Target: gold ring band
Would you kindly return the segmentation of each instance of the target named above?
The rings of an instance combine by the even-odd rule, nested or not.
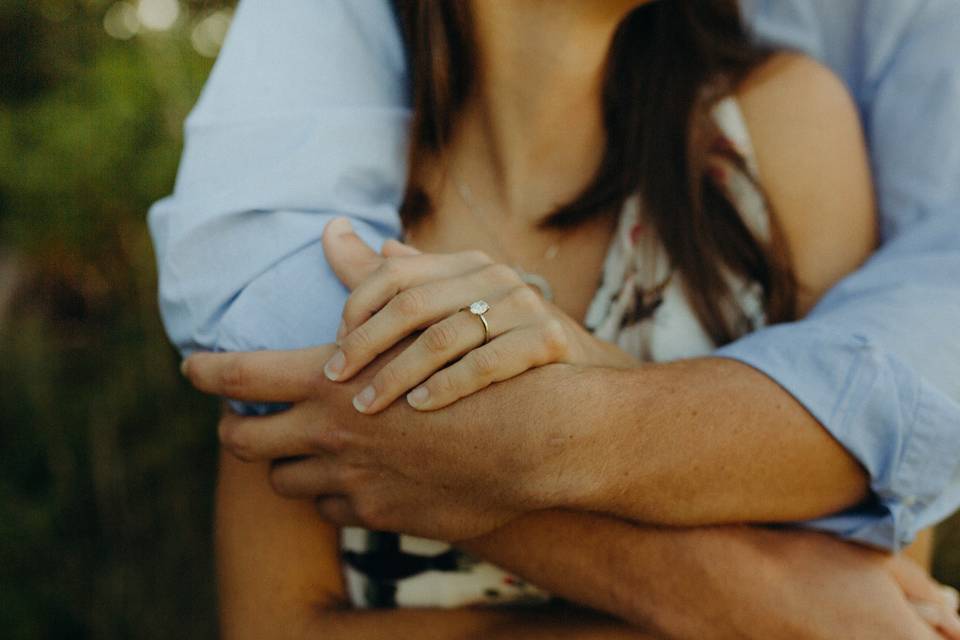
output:
[[[481,314],[475,314],[479,318],[483,325],[484,331],[483,344],[486,344],[489,340],[489,327],[488,322],[485,317]]]
[[[460,310],[467,310],[473,315],[479,318],[482,323],[484,332],[483,344],[486,344],[489,340],[489,325],[487,320],[484,315],[490,309],[490,305],[485,300],[479,300]]]

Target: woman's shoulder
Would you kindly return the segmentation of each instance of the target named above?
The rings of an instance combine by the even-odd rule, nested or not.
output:
[[[876,219],[872,182],[863,131],[855,104],[844,84],[831,70],[809,57],[791,53],[775,55],[748,75],[735,93],[751,140],[760,181],[793,256],[794,266],[803,288],[808,292],[805,307],[811,303],[842,275],[856,267],[874,248]]]
[[[842,80],[828,67],[810,56],[794,52],[779,52],[773,54],[744,77],[737,88],[736,93],[739,100],[747,104],[754,103],[767,104],[772,100],[784,105],[792,98],[802,97],[816,105],[852,106],[850,95]]]
[[[860,157],[865,147],[858,113],[852,98],[843,82],[827,67],[810,57],[793,53],[780,53],[774,55],[747,75],[735,92],[735,98],[741,109],[762,169],[764,164],[775,170],[778,157],[801,158],[805,155],[816,156],[825,149],[843,146],[852,154]]]

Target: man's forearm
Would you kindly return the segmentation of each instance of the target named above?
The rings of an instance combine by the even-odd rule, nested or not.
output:
[[[270,459],[309,456],[332,447],[339,452],[328,463],[376,468],[396,479],[388,483],[366,482],[344,487],[331,468],[323,472],[324,483],[308,482],[311,493],[350,494],[355,501],[398,504],[401,495],[415,497],[431,486],[458,497],[454,504],[517,512],[555,508],[605,513],[632,521],[683,526],[749,522],[790,522],[828,515],[858,503],[866,494],[867,474],[804,408],[766,375],[733,360],[705,358],[625,369],[547,365],[494,385],[438,411],[421,412],[400,401],[374,417],[358,414],[349,401],[403,343],[347,383],[315,382],[331,347],[289,352],[196,355],[188,363],[187,375],[201,390],[236,398],[295,402],[294,408],[277,417],[236,420],[220,434],[239,457]],[[461,538],[457,530],[423,531],[424,536]],[[295,497],[304,477],[292,483],[276,477]],[[387,522],[375,526],[404,528],[409,522]],[[286,465],[285,476],[296,475],[295,465]]]
[[[651,636],[625,624],[593,613],[562,606],[551,606],[543,609],[506,608],[416,609],[349,611],[318,611],[303,633],[290,637],[321,638],[332,640],[415,638],[426,640],[465,640],[469,639],[498,640],[653,640]]]
[[[551,471],[554,484],[546,487],[560,507],[607,513],[635,521],[684,526],[746,522],[788,522],[820,517],[854,505],[864,498],[868,487],[865,471],[799,403],[768,377],[746,365],[731,360],[703,358],[624,370],[598,369],[583,371],[584,393],[549,398],[550,403],[571,404],[570,414],[583,422],[583,410],[573,411],[573,403],[588,403],[595,411],[582,425],[567,425],[565,430],[573,434],[570,450],[556,460],[561,467]],[[530,389],[518,383],[516,393],[531,393]],[[550,414],[562,420],[565,412],[556,410]]]
[[[736,537],[731,530],[661,529],[636,525],[602,515],[557,511],[541,511],[528,514],[484,536],[459,543],[461,549],[510,571],[562,598],[607,613],[638,627],[675,637],[686,637],[685,619],[694,620],[694,612],[702,609],[695,602],[681,602],[685,583],[695,584],[708,593],[718,587],[709,583],[711,577],[700,563],[708,548],[704,541],[717,547],[724,543],[733,546]],[[716,637],[726,637],[728,631],[718,627]],[[760,573],[760,565],[748,569]]]
[[[457,545],[465,551],[496,564],[565,599],[611,614],[658,637],[674,640],[719,638],[791,638],[818,639],[934,638],[909,609],[908,597],[885,565],[885,556],[820,534],[790,530],[776,531],[743,526],[677,529],[632,525],[606,516],[558,511],[544,511],[528,514],[489,534]]]

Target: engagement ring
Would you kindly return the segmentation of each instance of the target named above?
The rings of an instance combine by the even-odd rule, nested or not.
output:
[[[480,300],[471,304],[468,308],[469,312],[479,318],[483,325],[484,335],[483,340],[483,344],[487,343],[489,339],[489,326],[484,314],[490,309],[490,305],[485,300]]]

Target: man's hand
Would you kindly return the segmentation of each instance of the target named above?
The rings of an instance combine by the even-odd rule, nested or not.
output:
[[[565,456],[587,432],[575,430],[603,409],[593,404],[588,373],[568,365],[551,365],[527,372],[504,385],[495,385],[440,412],[418,412],[399,401],[375,417],[356,413],[350,399],[394,352],[388,352],[348,383],[335,384],[323,378],[322,367],[334,346],[293,351],[193,355],[185,364],[184,371],[197,388],[208,393],[241,400],[294,403],[287,412],[264,417],[242,417],[228,412],[220,423],[220,437],[225,447],[243,460],[275,461],[270,479],[278,492],[289,497],[317,497],[321,514],[336,524],[362,526],[448,540],[464,539],[490,531],[523,512],[550,507],[560,481],[571,482],[564,463]]]
[[[677,529],[637,526],[596,514],[541,510],[518,518],[492,533],[457,544],[464,550],[519,575],[555,595],[610,614],[671,640],[735,638],[765,640],[784,637],[793,640],[910,640],[959,639],[956,596],[907,559],[880,553],[809,531],[736,526]]]
[[[722,536],[709,541],[716,552],[699,560],[704,571],[704,584],[688,584],[686,600],[691,606],[696,598],[703,614],[698,621],[702,625],[715,616],[731,624],[730,634],[718,637],[844,639],[848,640],[940,638],[958,640],[958,619],[948,593],[910,560],[850,544],[822,534],[801,530],[768,530],[743,528],[731,530],[726,542]],[[675,608],[670,622],[689,631],[680,637],[706,637],[687,625],[692,618],[682,616],[682,608]],[[714,536],[708,528],[701,538]]]
[[[387,351],[347,381],[335,383],[326,379],[323,366],[337,350],[333,345],[283,352],[196,354],[184,362],[184,372],[199,390],[235,400],[293,403],[288,411],[268,417],[246,418],[228,412],[220,422],[220,436],[224,446],[242,460],[274,461],[271,479],[276,491],[289,497],[315,497],[321,514],[339,526],[354,524],[448,540],[475,536],[493,529],[524,511],[557,506],[561,482],[577,484],[563,456],[576,448],[577,441],[590,433],[584,426],[603,413],[586,381],[591,378],[586,370],[563,364],[546,365],[509,380],[509,389],[497,384],[440,412],[428,414],[411,410],[405,403],[395,402],[375,417],[359,414],[350,401],[415,339],[414,335]],[[387,258],[401,258],[418,252],[397,242],[387,241],[380,256],[368,248],[347,225],[331,225],[324,237],[325,250],[340,279],[352,290],[377,270]]]

